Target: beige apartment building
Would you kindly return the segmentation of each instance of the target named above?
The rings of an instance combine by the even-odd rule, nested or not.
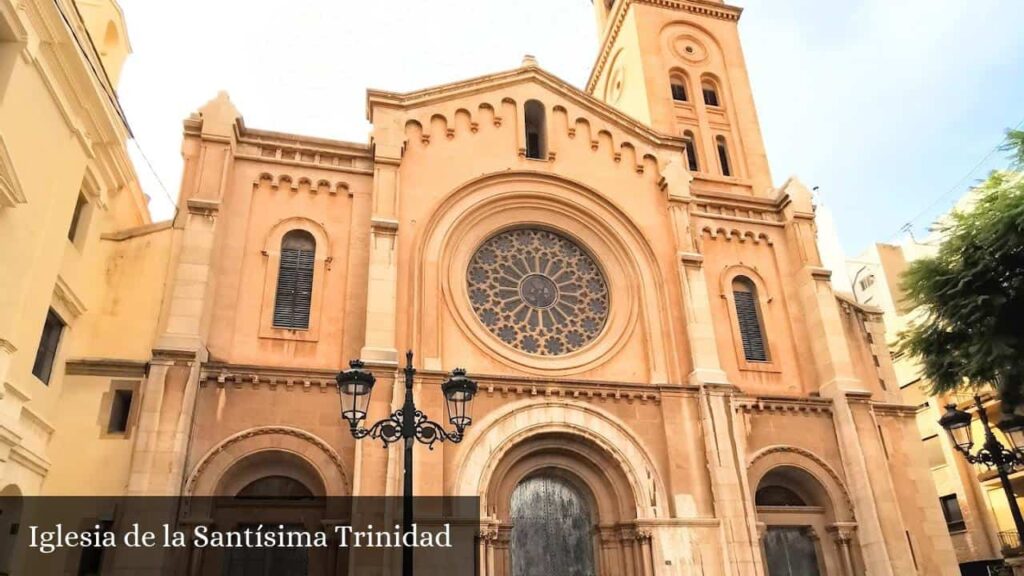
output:
[[[113,329],[108,321],[137,294],[120,286],[116,266],[128,246],[116,239],[119,231],[151,224],[146,198],[141,192],[124,144],[130,133],[116,97],[115,85],[130,48],[120,8],[111,0],[33,0],[18,2],[4,0],[0,2],[0,385],[0,471],[5,493],[43,494],[57,466],[53,450],[54,435],[77,387],[70,384],[65,366],[69,358],[111,357],[134,358],[142,365],[149,359],[150,331],[132,321]],[[157,292],[149,305],[157,305],[160,298]]]
[[[42,82],[40,59],[77,53],[76,81],[119,64],[127,50],[122,20],[87,36],[88,8],[34,0],[18,6],[2,0],[15,73],[4,86],[1,129],[19,185],[0,211],[2,315],[5,438],[11,446],[1,477],[8,493],[64,495],[400,495],[403,454],[353,437],[340,416],[334,376],[354,358],[364,359],[379,381],[368,409],[371,422],[398,408],[402,352],[415,353],[417,406],[442,420],[441,382],[454,367],[464,367],[481,387],[464,440],[414,452],[416,494],[469,495],[482,499],[477,572],[489,576],[520,574],[530,551],[517,546],[522,493],[545,494],[575,512],[540,520],[579,531],[552,544],[551,563],[573,558],[581,574],[641,576],[954,576],[958,563],[916,426],[917,407],[903,399],[888,351],[882,310],[834,293],[820,254],[812,195],[795,177],[776,184],[770,173],[738,33],[741,9],[714,0],[599,0],[593,3],[601,40],[592,74],[583,89],[565,83],[527,56],[518,68],[412,92],[368,90],[365,111],[373,129],[368,142],[345,142],[249,127],[224,92],[183,122],[183,182],[174,221],[151,225],[123,151],[124,127],[106,74],[55,98],[49,124],[20,124],[40,90],[13,82]],[[181,573],[214,574],[246,553],[215,550],[177,560]],[[44,128],[66,137],[67,167],[33,153],[33,135]],[[349,573],[343,557],[314,551],[296,561],[309,573]],[[58,7],[81,29],[80,39],[54,37]],[[213,507],[184,520],[223,526],[223,511]],[[116,551],[90,560],[114,568],[123,560]],[[74,552],[51,560],[61,567],[82,566]],[[278,505],[271,520],[284,522],[300,512]],[[302,518],[322,523],[328,512],[303,507]],[[101,50],[110,30],[123,51]],[[14,573],[47,573],[45,566],[16,566]]]
[[[1005,556],[1009,564],[1017,565],[1023,552],[1001,484],[995,471],[980,465],[971,465],[955,448],[938,422],[950,402],[969,412],[976,412],[972,393],[968,392],[944,397],[936,397],[929,394],[927,381],[922,379],[916,359],[893,353],[893,364],[904,402],[918,406],[917,424],[922,444],[955,550],[965,574],[988,575],[987,566],[998,565]],[[917,317],[917,312],[903,301],[899,278],[911,262],[919,258],[934,256],[943,238],[938,226],[921,241],[909,235],[898,244],[876,243],[859,256],[848,261],[847,273],[851,283],[849,290],[859,304],[876,307],[883,312],[890,348],[895,351],[898,335]],[[994,424],[1001,413],[998,397],[990,392],[982,392],[985,408]],[[1019,471],[1010,476],[1016,494],[1024,494],[1024,472]],[[956,209],[969,209],[973,195],[968,193],[957,204]],[[974,438],[984,438],[984,432],[980,422],[975,420]],[[999,430],[994,430],[1005,446],[1009,446]],[[1017,496],[1018,503],[1024,507],[1024,500]]]

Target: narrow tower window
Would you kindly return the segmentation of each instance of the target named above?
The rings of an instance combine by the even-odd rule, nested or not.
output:
[[[671,91],[672,97],[674,101],[684,102],[688,101],[688,98],[684,79],[678,75],[673,75],[670,79]]]
[[[763,326],[756,287],[750,279],[743,276],[737,276],[732,283],[732,288],[739,330],[744,352],[744,356],[747,361],[764,362],[768,360],[767,349],[763,333]]]
[[[691,173],[699,171],[699,168],[696,149],[696,141],[692,131],[686,130],[683,135],[685,153],[688,166],[688,169]]]
[[[729,156],[726,142],[724,137],[718,136],[716,139],[716,144],[722,175],[727,176],[732,176],[732,172],[730,164]]]
[[[302,230],[294,230],[287,233],[282,240],[280,264],[276,292],[273,323],[274,327],[293,329],[309,329],[309,324],[316,244],[312,234]]]
[[[544,105],[540,102],[536,100],[530,100],[525,103],[525,116],[526,158],[545,160],[547,155],[546,146],[546,126]]]
[[[720,106],[720,102],[716,86],[711,80],[704,80],[702,83],[702,88],[704,103],[708,106],[712,106],[716,107]]]

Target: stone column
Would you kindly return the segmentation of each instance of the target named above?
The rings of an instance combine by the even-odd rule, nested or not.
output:
[[[478,562],[478,573],[482,576],[493,576],[495,573],[494,547],[498,537],[498,530],[495,525],[482,526],[478,534],[478,547],[479,551]]]
[[[854,567],[852,559],[851,544],[853,534],[856,529],[856,524],[852,523],[836,523],[827,527],[832,536],[840,556],[844,576],[855,576]]]

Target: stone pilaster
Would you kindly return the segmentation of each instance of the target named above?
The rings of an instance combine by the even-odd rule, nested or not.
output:
[[[220,205],[230,189],[240,116],[223,91],[185,122],[185,141],[183,145],[185,167],[178,213],[174,223],[174,241],[170,275],[150,372],[145,382],[127,493],[134,495],[171,495],[179,493],[183,484],[194,406],[202,363],[207,359],[207,339],[215,292],[214,271],[217,254],[217,227]]]
[[[879,576],[893,576],[896,572],[891,549],[900,550],[900,566],[904,564],[902,556],[908,556],[907,546],[901,542],[887,544],[877,504],[879,487],[872,485],[862,444],[850,404],[849,395],[863,395],[865,391],[855,373],[839,310],[829,279],[830,273],[822,267],[816,243],[813,206],[810,192],[797,180],[790,180],[785,190],[788,200],[783,212],[791,251],[790,256],[795,272],[793,280],[807,323],[808,333],[822,336],[812,338],[811,347],[820,395],[833,401],[833,420],[847,485],[859,525],[859,540],[868,574]]]
[[[732,387],[704,385],[701,389],[701,421],[706,447],[706,453],[716,516],[721,522],[723,553],[726,564],[724,573],[746,576],[763,576],[764,572],[755,514],[746,487],[746,470],[740,445],[733,440],[742,436],[731,400],[734,391]]]
[[[404,129],[395,111],[375,109],[373,143],[375,168],[371,206],[369,258],[367,278],[366,323],[366,337],[360,356],[366,361],[398,365],[397,341],[398,265],[400,165],[402,156]]]

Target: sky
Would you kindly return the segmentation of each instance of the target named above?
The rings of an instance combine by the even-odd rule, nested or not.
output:
[[[910,232],[921,238],[930,223],[992,169],[1006,166],[1005,154],[996,150],[1006,129],[1024,122],[1024,0],[734,0],[744,11],[739,28],[775,184],[794,174],[810,187],[819,186],[820,200],[832,210],[843,249],[852,257],[874,242],[895,242]],[[582,88],[597,55],[598,39],[591,0],[395,0],[366,2],[357,0],[177,0],[173,2],[121,0],[133,51],[124,68],[118,92],[136,141],[128,145],[156,220],[171,217],[180,186],[182,120],[223,89],[227,91],[249,127],[366,143],[370,128],[365,116],[366,88],[408,91],[517,67],[525,54],[534,54],[543,68]]]

